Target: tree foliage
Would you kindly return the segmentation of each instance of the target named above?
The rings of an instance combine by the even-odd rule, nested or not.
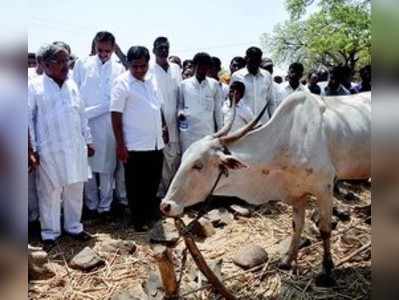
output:
[[[270,52],[276,63],[290,63],[296,61],[301,61],[309,68],[316,68],[320,66],[330,67],[341,64],[346,65],[354,69],[358,65],[363,65],[370,62],[371,58],[371,8],[370,1],[338,0],[286,0],[286,6],[291,16],[290,20],[276,25],[272,34],[264,34],[261,39],[265,49]],[[308,7],[312,7],[312,13],[308,12]]]

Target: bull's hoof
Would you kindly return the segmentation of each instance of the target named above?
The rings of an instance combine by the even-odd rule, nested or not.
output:
[[[336,281],[331,275],[324,272],[317,276],[315,281],[316,285],[316,286],[323,287],[331,287],[336,286]]]
[[[283,259],[279,262],[278,267],[279,269],[289,271],[287,270],[291,270],[292,266],[292,264],[285,259]]]

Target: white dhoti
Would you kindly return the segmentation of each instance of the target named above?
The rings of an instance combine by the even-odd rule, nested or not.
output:
[[[89,181],[85,183],[85,203],[87,207],[91,210],[97,210],[99,213],[108,212],[111,210],[111,206],[113,198],[113,174],[102,173],[98,173],[94,173],[91,179],[87,180]],[[99,184],[97,184],[97,175],[98,174],[99,180]]]
[[[173,178],[177,171],[180,164],[181,156],[181,151],[180,146],[178,142],[171,142],[167,144],[163,150],[164,158],[162,174],[162,177],[158,192],[158,196],[162,198],[166,195],[169,186]]]
[[[46,175],[42,173],[37,178],[37,189],[39,200],[39,205],[41,228],[41,235],[43,240],[56,240],[61,234],[61,206],[62,204],[64,215],[64,229],[67,233],[74,234],[78,234],[83,231],[83,226],[81,222],[81,218],[83,201],[83,182],[81,182],[59,187],[54,187],[54,186]]]

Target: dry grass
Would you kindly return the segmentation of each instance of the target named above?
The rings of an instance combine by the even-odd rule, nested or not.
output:
[[[251,218],[237,217],[233,223],[217,230],[215,235],[203,241],[198,241],[198,246],[207,260],[223,259],[222,273],[225,285],[240,299],[369,299],[371,294],[371,247],[367,247],[367,243],[371,242],[371,228],[360,215],[356,215],[353,211],[355,207],[371,204],[371,195],[370,188],[362,184],[354,184],[348,183],[345,187],[359,197],[359,201],[349,202],[342,199],[335,199],[335,206],[351,209],[351,221],[339,223],[332,237],[332,250],[334,261],[338,265],[335,271],[337,285],[333,288],[320,288],[315,285],[314,280],[321,267],[322,249],[317,232],[310,218],[312,208],[308,210],[304,235],[312,241],[312,245],[300,251],[296,268],[290,272],[280,271],[276,266],[280,256],[279,243],[291,235],[291,208],[281,203],[271,203],[257,208]],[[50,253],[50,262],[57,275],[49,280],[29,282],[29,299],[109,299],[117,291],[133,287],[146,281],[149,272],[157,269],[147,235],[138,235],[128,227],[117,224],[102,226],[88,223],[88,230],[95,233],[95,241],[90,244],[106,261],[106,265],[99,269],[86,273],[70,269],[67,264],[72,257],[85,246],[66,238]],[[268,252],[270,259],[268,263],[249,272],[244,272],[232,263],[232,258],[239,248],[250,243],[261,245]],[[184,278],[182,282],[181,295],[187,294],[183,299],[218,299],[209,288],[204,288],[194,293],[189,292],[201,287],[201,283],[192,281],[194,269],[192,261],[188,259]],[[102,251],[102,245],[111,239],[134,240],[137,244],[139,249],[132,255],[123,254],[118,250],[113,253]],[[181,242],[176,248],[176,253],[180,253],[183,247]],[[362,247],[362,251],[356,251]]]

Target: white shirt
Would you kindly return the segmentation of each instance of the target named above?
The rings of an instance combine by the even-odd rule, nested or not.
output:
[[[50,78],[46,75],[43,75],[30,82],[28,91],[29,123],[32,145],[40,155],[40,160],[39,173],[44,174],[49,178],[54,187],[60,187],[71,184],[86,181],[88,178],[88,166],[87,149],[86,144],[92,143],[92,139],[86,116],[84,112],[84,105],[79,95],[78,89],[73,80],[67,79],[61,88]]]
[[[239,81],[245,83],[245,92],[244,96],[241,100],[250,108],[252,112],[256,115],[262,110],[267,103],[271,104],[273,100],[273,96],[272,83],[273,82],[271,74],[267,71],[260,69],[255,76],[250,73],[247,68],[243,68],[233,73],[232,78],[230,82]],[[268,112],[266,111],[261,120],[262,123],[266,123],[269,118]]]
[[[281,102],[290,95],[295,92],[300,92],[309,91],[307,88],[307,87],[300,83],[296,89],[293,88],[288,81],[284,82],[280,85],[280,102]]]
[[[89,120],[89,126],[94,139],[96,150],[95,156],[88,158],[93,172],[104,173],[114,173],[116,166],[116,154],[115,150],[116,146],[115,140],[112,128],[111,119],[109,110],[112,84],[115,79],[125,71],[124,67],[112,58],[104,63],[103,64],[97,55],[87,57],[86,59],[77,61],[73,73],[73,77],[80,90],[80,94],[85,104],[85,109],[86,115]]]
[[[250,122],[254,119],[254,115],[248,106],[240,101],[240,102],[236,104],[236,114],[231,131],[233,132],[249,123]],[[230,100],[226,100],[224,103],[222,110],[224,115],[224,124],[226,124],[230,122],[232,117],[233,117],[233,110],[230,106]]]
[[[351,95],[350,91],[348,91],[341,83],[339,86],[337,89],[337,90],[331,92],[331,91],[328,85],[328,81],[327,84],[323,85],[321,88],[321,96],[328,96],[335,95],[340,96],[347,95]]]
[[[220,82],[219,85],[221,89],[221,93],[223,100],[223,101],[227,99],[228,99],[229,95],[229,86],[226,84],[222,82]]]
[[[166,123],[168,128],[169,136],[169,140],[173,143],[178,142],[177,117],[178,100],[179,90],[179,85],[182,80],[180,67],[176,64],[170,63],[167,72],[162,67],[155,63],[156,64],[152,65],[149,71],[148,77],[152,82],[157,93],[161,95],[163,100],[162,104],[162,108],[165,118]]]
[[[192,77],[182,81],[180,86],[179,107],[183,112],[187,119],[188,124],[188,130],[180,132],[182,151],[183,152],[194,142],[208,135],[212,134],[223,126],[223,116],[221,111],[223,100],[220,91],[221,91],[218,81],[208,77],[200,83],[195,76]]]
[[[300,83],[299,82],[299,86],[295,89],[290,85],[288,81],[282,82],[279,86],[277,94],[278,95],[275,99],[275,103],[273,106],[272,115],[277,108],[284,100],[286,98],[290,95],[295,92],[300,92],[309,91],[307,87]]]
[[[130,151],[142,151],[161,150],[164,146],[162,135],[162,130],[161,107],[162,101],[160,96],[156,92],[150,80],[140,81],[134,78],[130,71],[126,71],[115,80],[113,86],[111,94],[111,112],[119,112],[123,114],[123,129],[126,147]]]
[[[41,76],[41,75],[37,73],[36,68],[28,68],[28,81],[32,80],[39,76]]]
[[[282,99],[281,98],[281,88],[282,90],[281,84],[279,84],[273,81],[272,84],[272,101],[269,107],[269,112],[270,116],[272,116],[277,108],[280,104]]]

